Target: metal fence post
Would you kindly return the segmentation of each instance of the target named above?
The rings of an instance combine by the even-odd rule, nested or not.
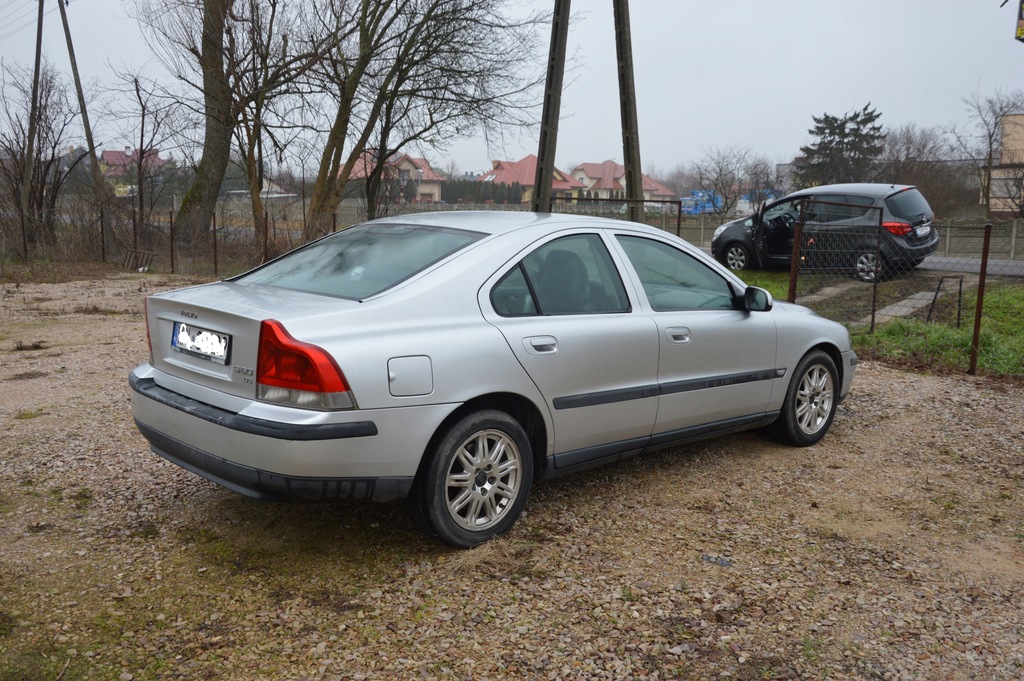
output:
[[[974,327],[971,347],[970,362],[968,372],[971,376],[976,374],[980,337],[980,328],[982,319],[983,305],[992,227],[992,223],[986,223],[984,227],[984,237],[979,277]]]
[[[175,273],[174,252],[174,213],[173,210],[169,212],[169,232],[170,266],[170,271],[173,275]]]
[[[213,248],[213,262],[214,276],[218,277],[218,250],[217,225],[216,212],[212,216],[212,226]]]
[[[106,261],[105,234],[104,225],[105,224],[104,215],[105,208],[101,205],[100,210],[100,235],[101,257],[101,262],[105,263]]]

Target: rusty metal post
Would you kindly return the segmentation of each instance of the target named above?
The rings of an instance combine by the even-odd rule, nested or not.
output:
[[[531,208],[532,212],[551,212],[552,185],[554,177],[554,159],[556,150],[561,96],[563,84],[565,59],[570,11],[570,0],[555,0],[552,21],[552,31],[543,104],[536,172]]]
[[[987,273],[992,227],[992,223],[985,223],[984,228],[984,236],[982,256],[980,267],[974,326],[968,373],[972,375],[976,375],[980,338],[980,330],[982,318],[984,296]]]
[[[169,211],[169,231],[170,253],[170,271],[173,275],[175,272],[174,247],[174,210]]]
[[[789,285],[787,295],[787,301],[795,304],[797,291],[798,271],[800,263],[800,256],[802,245],[802,232],[804,221],[804,215],[802,209],[800,218],[794,226],[794,238],[793,247],[791,253],[791,262],[789,276]]]
[[[643,217],[643,182],[640,153],[638,119],[637,113],[628,0],[613,0],[620,108],[625,174],[626,195],[629,219],[635,221],[641,221]]]
[[[105,217],[105,209],[102,205],[100,208],[100,235],[101,257],[101,262],[106,263],[105,232],[104,226],[106,222]]]
[[[265,209],[263,216],[263,247],[262,262],[265,263],[268,259],[268,244],[269,230],[268,213]]]

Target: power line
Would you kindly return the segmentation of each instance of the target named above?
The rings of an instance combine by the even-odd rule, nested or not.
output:
[[[0,33],[0,40],[5,40],[15,35],[28,27],[35,25],[36,21],[36,17],[32,17],[20,25],[10,28],[6,33]],[[44,17],[48,16],[58,9],[54,8],[44,12]]]

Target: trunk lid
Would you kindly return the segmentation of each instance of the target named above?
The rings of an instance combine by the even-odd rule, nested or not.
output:
[[[218,401],[208,392],[190,388],[196,385],[238,398],[254,399],[256,395],[256,368],[261,322],[266,319],[276,319],[287,327],[289,321],[358,306],[357,302],[269,286],[219,282],[211,284],[164,293],[147,298],[147,322],[158,384],[202,401]]]

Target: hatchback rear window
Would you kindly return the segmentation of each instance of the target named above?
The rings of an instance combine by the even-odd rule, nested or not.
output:
[[[887,198],[886,203],[887,208],[895,217],[912,222],[919,220],[923,217],[931,218],[933,213],[926,199],[916,188],[910,188],[897,193]]]
[[[383,292],[483,237],[482,233],[430,226],[393,224],[355,226],[291,252],[232,281],[253,284],[261,284],[358,300]]]

